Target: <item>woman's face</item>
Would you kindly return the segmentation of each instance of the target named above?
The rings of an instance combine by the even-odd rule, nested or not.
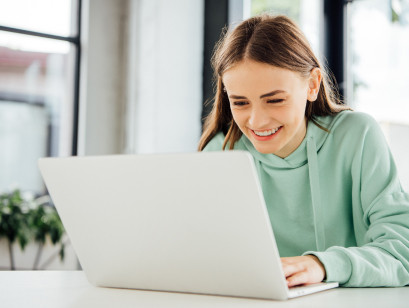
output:
[[[300,144],[306,135],[306,124],[305,111],[307,100],[314,101],[317,97],[321,75],[318,69],[314,69],[309,78],[303,77],[298,73],[285,69],[246,59],[237,64],[223,74],[223,81],[229,98],[231,111],[235,122],[243,133],[252,143],[259,152],[266,154],[272,153],[283,158],[289,156]],[[315,81],[313,76],[319,74]]]

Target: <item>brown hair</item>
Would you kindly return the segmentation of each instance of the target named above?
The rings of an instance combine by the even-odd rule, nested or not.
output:
[[[307,102],[305,113],[307,120],[311,120],[321,128],[326,130],[316,122],[314,116],[334,115],[339,112],[350,108],[342,104],[332,81],[315,56],[305,36],[294,22],[286,16],[273,16],[265,14],[250,18],[240,23],[233,31],[225,33],[216,45],[214,54],[212,58],[212,63],[216,85],[216,93],[212,109],[205,122],[203,133],[198,148],[200,152],[218,132],[222,131],[225,135],[223,150],[229,142],[229,149],[233,149],[234,145],[241,137],[242,133],[234,121],[232,115],[227,94],[224,90],[222,78],[224,72],[245,58],[297,72],[304,76],[308,76],[313,68],[319,68],[323,76],[317,100],[313,102]]]

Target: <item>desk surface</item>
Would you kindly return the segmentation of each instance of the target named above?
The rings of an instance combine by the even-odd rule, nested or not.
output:
[[[275,301],[240,298],[148,291],[98,288],[89,284],[83,272],[79,271],[32,271],[20,272],[0,271],[0,301],[2,307],[30,307],[35,308],[85,307],[89,308],[96,307],[176,307],[180,308],[187,307],[191,308],[198,307],[238,307],[242,308],[247,307],[257,308],[262,307],[346,307],[350,308],[357,307],[409,307],[409,287],[399,288],[338,288],[281,302]]]

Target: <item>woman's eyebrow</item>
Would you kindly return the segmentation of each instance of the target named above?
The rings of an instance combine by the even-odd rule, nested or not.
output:
[[[283,90],[274,90],[274,91],[261,95],[260,98],[269,97],[269,96],[273,96],[280,93],[285,93],[285,91]]]
[[[283,90],[276,90],[272,91],[268,93],[261,95],[260,98],[269,97],[269,96],[273,96],[280,93],[285,93],[285,91]],[[247,97],[238,95],[231,94],[233,95],[229,95],[229,98],[234,99],[247,99]]]
[[[234,95],[229,95],[229,98],[236,99],[248,99],[244,96]]]

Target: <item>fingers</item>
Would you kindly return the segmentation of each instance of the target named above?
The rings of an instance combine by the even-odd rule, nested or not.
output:
[[[300,257],[295,257],[281,258],[283,269],[284,274],[286,278],[288,286],[290,287],[303,284],[317,283],[322,281],[325,276],[325,269],[319,259],[314,256],[302,256]]]
[[[298,286],[299,285],[308,284],[309,278],[307,272],[303,271],[304,272],[299,272],[291,276],[287,277],[287,283],[288,287]]]
[[[306,269],[305,263],[301,262],[300,262],[298,258],[282,258],[283,271],[286,278],[288,287],[290,287],[307,283],[308,280],[308,276],[306,272],[305,273]]]
[[[304,270],[305,266],[294,258],[281,258],[281,261],[283,266],[283,270],[285,277],[288,277]]]

